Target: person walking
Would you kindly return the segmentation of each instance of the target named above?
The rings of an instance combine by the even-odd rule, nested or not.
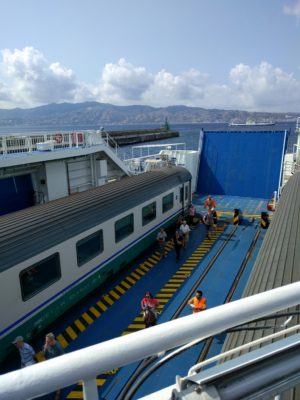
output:
[[[203,297],[203,292],[200,290],[199,289],[196,293],[196,295],[188,301],[188,305],[190,305],[193,310],[193,314],[203,311],[207,308],[207,304],[206,299],[207,298]]]
[[[188,209],[188,223],[191,227],[194,222],[194,219],[196,214],[196,210],[193,204],[190,204],[189,208]]]
[[[183,221],[180,227],[180,231],[183,237],[183,248],[185,249],[188,243],[189,239],[190,228],[186,221],[187,220],[183,220]]]
[[[55,335],[51,332],[45,335],[45,343],[42,351],[47,361],[48,360],[64,354],[64,351],[62,347],[59,342],[55,339]],[[59,400],[60,398],[60,389],[55,392],[54,400]]]
[[[179,216],[176,222],[175,230],[176,228],[176,230],[180,229],[181,224],[182,225],[184,218],[181,216]]]
[[[22,336],[18,336],[14,339],[13,344],[18,348],[19,352],[21,361],[21,368],[23,368],[32,365],[36,363],[36,354],[33,348],[28,343],[24,342],[24,338]]]
[[[166,257],[167,253],[166,255],[165,247],[166,243],[167,235],[163,228],[160,228],[160,230],[157,235],[157,239],[159,247],[160,256],[160,260],[162,257]]]
[[[212,212],[213,224],[213,232],[216,233],[216,230],[218,222],[218,218],[217,213],[214,207],[212,207],[211,212]]]
[[[180,258],[181,248],[182,250],[183,244],[183,236],[180,230],[181,229],[176,229],[173,240],[174,241],[174,245],[176,254],[176,259],[179,260]]]
[[[154,296],[150,293],[152,292],[146,292],[144,297],[141,301],[141,307],[143,311],[143,315],[146,328],[156,325],[157,317],[157,308],[159,305],[158,300],[154,298]]]
[[[208,210],[211,210],[213,206],[214,208],[216,207],[216,203],[214,199],[210,196],[206,199],[204,206],[204,208],[208,208]]]
[[[206,236],[210,241],[213,228],[214,221],[212,211],[209,209],[207,213],[207,214],[204,215],[203,220],[204,223],[206,227],[207,232]]]

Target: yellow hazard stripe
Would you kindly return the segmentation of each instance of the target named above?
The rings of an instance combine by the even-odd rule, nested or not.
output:
[[[96,303],[100,309],[103,309],[101,310],[106,311],[108,307],[101,301],[97,301],[97,303]]]
[[[149,267],[152,268],[153,266],[153,264],[152,264],[147,261],[145,261],[144,264]]]
[[[77,319],[74,323],[78,329],[82,332],[84,332],[86,328],[85,327],[80,320]]]
[[[132,324],[128,325],[127,329],[143,329],[145,328],[145,324],[143,323],[139,323],[141,324]]]
[[[96,308],[92,306],[93,307],[90,307],[89,311],[94,315],[95,315],[96,318],[98,318],[101,314]]]
[[[92,324],[94,320],[86,313],[84,313],[83,312],[82,317],[90,326]]]
[[[121,297],[113,290],[110,290],[109,293],[111,296],[117,300]]]
[[[177,288],[181,286],[181,284],[179,283],[174,284],[176,283],[171,284],[169,283],[164,286],[166,287],[177,287]]]
[[[68,345],[69,344],[63,336],[64,335],[60,334],[57,337],[57,339],[63,348],[66,348]]]
[[[145,272],[140,268],[137,268],[136,271],[138,273],[143,276],[144,274],[145,276]]]
[[[142,264],[138,267],[140,268],[146,272],[150,271],[149,270],[149,267],[148,267],[143,264]]]
[[[128,289],[130,289],[131,286],[126,282],[124,281],[122,281],[121,284]]]
[[[110,305],[114,304],[114,302],[108,295],[104,295],[103,298],[106,302]]]
[[[124,294],[127,292],[120,286],[118,285],[114,288],[117,290],[118,290],[118,292],[122,293],[120,294]]]
[[[138,280],[142,277],[141,276],[134,272],[133,273],[132,271],[131,276],[137,280]]]
[[[136,283],[136,281],[132,279],[132,278],[128,276],[129,277],[124,278],[132,284],[132,285]]]
[[[66,330],[66,331],[72,340],[75,340],[78,336],[75,332],[71,327],[67,327]]]
[[[67,395],[66,399],[83,399],[83,392],[81,391],[72,391]]]

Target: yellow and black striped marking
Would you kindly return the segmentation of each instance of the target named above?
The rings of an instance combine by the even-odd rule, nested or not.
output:
[[[217,228],[216,233],[212,235],[212,240],[204,240],[200,245],[186,261],[182,265],[174,274],[165,285],[157,295],[155,296],[159,302],[159,310],[161,314],[165,306],[186,280],[190,277],[194,270],[199,264],[202,259],[212,246],[214,242],[220,234],[224,231],[223,227]],[[137,331],[145,328],[144,319],[143,321],[142,313],[140,313],[121,335],[126,335]]]
[[[160,259],[160,252],[156,252],[142,263],[122,281],[106,294],[105,294],[92,306],[87,310],[75,321],[61,333],[57,335],[57,339],[64,349],[83,332],[110,307],[128,290],[152,268],[157,264]],[[173,246],[173,241],[169,240],[166,245],[166,252],[172,251]],[[38,361],[43,361],[45,359],[41,351],[37,355]]]
[[[97,303],[84,313],[69,327],[61,334],[57,338],[64,348],[73,340],[98,318],[134,284],[154,266],[160,259],[160,255],[158,251],[142,263],[129,275],[113,289],[103,296]],[[204,240],[194,252],[176,272],[156,296],[159,302],[159,312],[161,313],[166,305],[181,286],[190,276],[201,260],[210,249],[219,235],[223,232],[224,228],[220,227],[212,236],[212,240]],[[126,335],[145,328],[142,312],[140,313],[121,335]],[[66,399],[83,399],[82,384],[79,382],[75,389],[67,395]],[[108,378],[119,370],[115,369],[97,376],[97,384],[99,388],[104,385]],[[173,241],[169,240],[165,248],[167,253],[173,249]]]

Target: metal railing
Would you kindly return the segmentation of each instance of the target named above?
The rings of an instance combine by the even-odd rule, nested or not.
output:
[[[40,133],[25,135],[0,135],[0,157],[3,156],[12,155],[22,153],[28,153],[46,151],[50,151],[68,149],[81,148],[102,145],[104,144],[117,154],[118,154],[118,145],[110,135],[106,131],[102,130],[93,131],[69,132]]]
[[[300,117],[297,117],[296,124],[296,131],[299,130],[300,130]]]
[[[300,169],[300,145],[296,144],[294,144],[293,147],[293,165],[292,174]],[[300,132],[299,133],[300,135]]]
[[[300,281],[246,298],[209,309],[202,313],[181,318],[147,329],[101,343],[16,371],[0,376],[0,399],[17,400],[27,399],[45,394],[73,384],[79,381],[83,381],[83,399],[88,400],[95,400],[99,398],[96,380],[96,376],[106,371],[124,366],[152,355],[156,355],[196,339],[205,339],[236,326],[299,304]]]
[[[132,157],[123,161],[127,167],[129,171],[133,174],[139,174],[150,170],[157,169],[169,165],[178,165],[185,166],[186,158],[186,143],[173,143],[171,144],[154,144],[137,146],[133,146],[131,152]]]
[[[213,357],[203,361],[193,366],[188,372],[188,376],[193,375],[199,372],[203,367],[216,362],[222,360],[227,357],[234,355],[240,352],[240,351],[247,350],[254,347],[271,341],[280,337],[288,335],[295,332],[300,331],[300,324],[287,328],[282,325],[282,330],[278,332],[269,335],[252,341],[248,343],[244,344]]]

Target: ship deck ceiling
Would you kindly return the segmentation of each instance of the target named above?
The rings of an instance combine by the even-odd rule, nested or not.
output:
[[[63,241],[79,233],[105,221],[149,199],[149,194],[154,196],[172,187],[175,183],[179,184],[192,177],[188,171],[180,167],[171,167],[131,177],[126,177],[118,181],[47,203],[9,214],[0,218],[1,229],[0,234],[0,250],[2,257],[0,272],[21,261]]]

